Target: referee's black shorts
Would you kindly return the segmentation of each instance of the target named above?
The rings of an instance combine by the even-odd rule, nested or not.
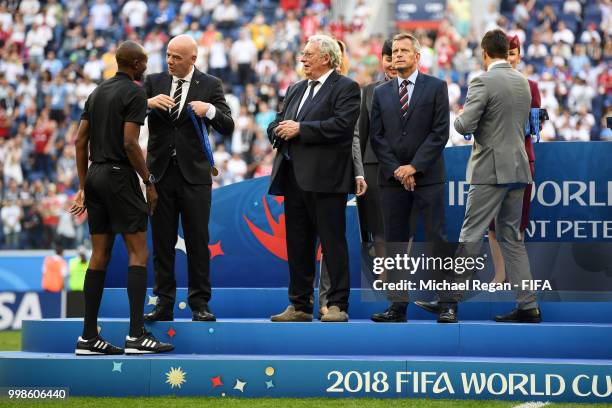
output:
[[[132,167],[124,164],[92,163],[87,172],[84,189],[90,234],[117,234],[143,232],[147,230],[148,212],[148,206],[141,191],[137,175]]]

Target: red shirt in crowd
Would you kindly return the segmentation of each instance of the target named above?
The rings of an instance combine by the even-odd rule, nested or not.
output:
[[[10,122],[9,117],[4,109],[3,109],[1,110],[0,111],[0,138],[6,139],[9,135],[10,127]]]
[[[44,123],[34,129],[32,133],[32,140],[34,144],[34,149],[35,153],[39,154],[43,154],[47,153],[46,148],[50,139],[51,139],[53,133],[51,128],[48,124]]]
[[[305,39],[309,38],[310,36],[315,35],[319,27],[319,18],[315,15],[309,15],[311,16],[305,15],[301,22],[302,34]]]
[[[299,10],[300,6],[300,0],[280,0],[279,6],[286,12],[289,10]]]

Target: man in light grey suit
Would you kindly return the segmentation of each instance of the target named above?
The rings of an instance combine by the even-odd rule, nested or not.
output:
[[[458,256],[477,256],[486,230],[492,218],[496,218],[498,238],[506,264],[507,275],[511,284],[518,284],[521,289],[521,282],[532,279],[529,262],[520,231],[520,223],[524,188],[532,181],[527,155],[524,146],[525,123],[528,119],[531,96],[527,80],[506,61],[508,50],[508,41],[505,33],[500,29],[487,32],[481,41],[484,63],[487,72],[473,79],[469,86],[464,111],[454,122],[455,129],[461,134],[474,134],[474,142],[467,170],[466,180],[470,184],[464,221],[460,234]],[[517,308],[507,315],[497,316],[495,321],[540,323],[541,319],[535,292],[527,290],[517,290]],[[461,294],[447,294],[440,301],[439,323],[457,323],[456,303]]]

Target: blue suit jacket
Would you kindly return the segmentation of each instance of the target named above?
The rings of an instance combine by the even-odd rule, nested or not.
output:
[[[387,81],[374,89],[370,122],[370,135],[372,146],[379,161],[379,185],[401,185],[393,176],[394,171],[401,165],[413,164],[417,171],[415,179],[417,186],[446,182],[443,150],[449,138],[449,124],[450,116],[447,86],[445,82],[434,77],[419,72],[410,100],[406,117],[402,118],[400,112],[398,80]]]
[[[359,116],[360,100],[360,86],[353,80],[333,71],[314,97],[311,104],[303,107],[296,119],[296,113],[303,95],[307,90],[307,80],[301,81],[289,87],[281,110],[268,128],[268,137],[272,143],[276,137],[274,130],[282,120],[296,120],[300,124],[299,136],[289,141],[292,164],[296,180],[301,189],[308,192],[329,193],[348,193],[354,190],[354,181],[352,147],[355,125]],[[287,164],[282,153],[285,147],[280,145],[274,161],[269,194],[276,195],[284,195],[284,166]]]

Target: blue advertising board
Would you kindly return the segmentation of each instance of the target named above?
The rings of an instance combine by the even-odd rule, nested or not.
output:
[[[569,242],[612,241],[612,142],[550,142],[535,145],[536,171],[529,226],[526,232],[526,242]],[[288,273],[285,244],[285,223],[282,198],[267,195],[269,178],[265,177],[235,184],[214,190],[210,223],[211,280],[214,287],[287,287]],[[470,146],[448,148],[444,151],[447,171],[446,224],[448,240],[457,240],[463,219],[469,185],[465,181],[465,171],[470,152]],[[43,256],[22,257],[10,255],[0,257],[0,290],[39,290],[41,269]],[[360,287],[360,252],[359,229],[356,208],[351,197],[346,213],[352,287]],[[127,255],[122,239],[117,236],[106,282],[109,287],[126,287]],[[177,286],[184,287],[187,283],[185,246],[179,229],[176,256]],[[149,286],[152,286],[152,259],[149,263]]]

